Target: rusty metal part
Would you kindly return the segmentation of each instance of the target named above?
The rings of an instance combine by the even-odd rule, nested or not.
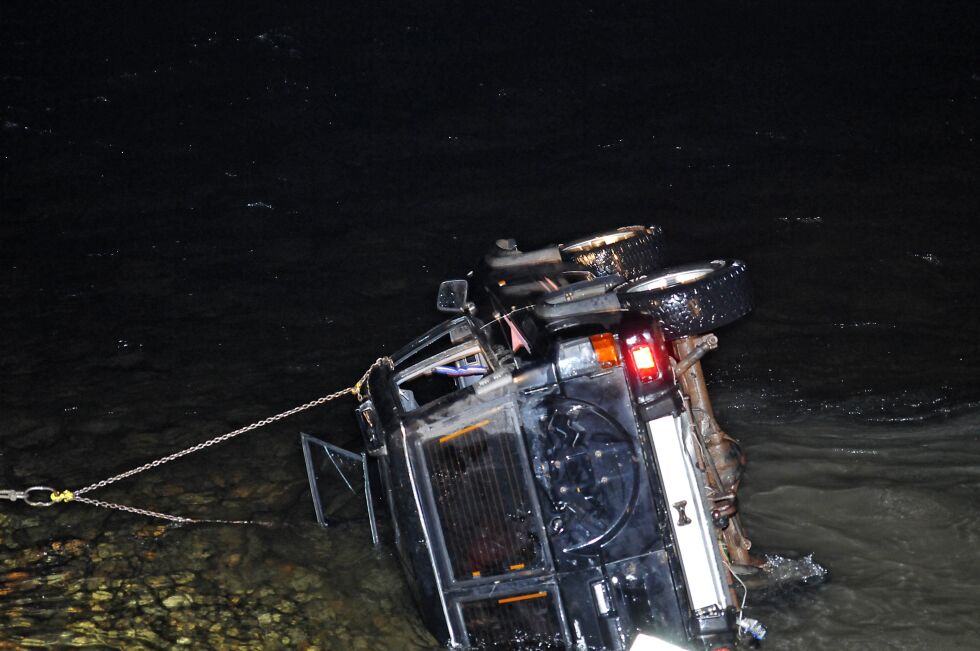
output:
[[[713,503],[712,518],[729,518],[737,513],[738,508],[735,494],[729,494],[710,498]]]
[[[718,340],[716,336],[712,334],[707,334],[695,345],[693,350],[679,361],[676,364],[674,369],[675,375],[682,375],[709,352],[718,347]]]
[[[741,468],[740,455],[732,444],[732,440],[721,428],[717,422],[713,411],[699,358],[690,362],[687,367],[679,376],[682,387],[689,398],[695,422],[699,429],[714,466],[720,477],[721,485],[715,488],[724,493],[735,492]],[[685,360],[701,351],[707,352],[708,346],[698,347],[704,338],[685,337],[674,341],[675,351],[680,359]],[[711,336],[717,347],[717,338]]]
[[[700,337],[683,337],[672,342],[676,358],[682,360],[674,368],[683,389],[690,402],[694,423],[701,436],[707,457],[705,461],[710,470],[707,474],[709,484],[717,493],[732,496],[731,505],[735,505],[734,496],[737,491],[741,473],[745,460],[733,439],[722,430],[715,417],[708,393],[700,360],[708,351],[717,347],[717,338],[711,334]],[[728,517],[731,524],[719,533],[731,562],[743,565],[755,564],[748,553],[752,543],[744,534],[736,509]]]

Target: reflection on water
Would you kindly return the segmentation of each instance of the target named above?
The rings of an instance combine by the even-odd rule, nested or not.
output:
[[[719,418],[750,454],[742,511],[759,550],[794,557],[810,552],[832,572],[825,586],[749,596],[770,632],[767,649],[972,648],[980,599],[977,500],[980,460],[975,249],[977,98],[974,21],[928,6],[797,7],[792,15],[739,6],[705,16],[677,7],[640,14],[563,6],[559,16],[534,7],[511,23],[496,11],[451,25],[455,13],[211,5],[190,14],[7,13],[0,25],[0,143],[4,194],[0,231],[0,489],[42,484],[73,489],[351,384],[370,362],[437,321],[432,305],[438,281],[464,273],[495,238],[513,235],[525,249],[628,223],[662,224],[678,261],[734,256],[748,261],[759,306],[752,316],[719,332],[722,347],[705,361]],[[189,516],[274,520],[276,527],[171,526],[74,504],[39,510],[0,503],[0,646],[431,649],[389,546],[376,554],[363,524],[323,532],[315,526],[297,434],[305,430],[344,446],[358,437],[348,403],[286,421],[100,491],[91,496]]]
[[[980,463],[979,415],[975,412],[955,420],[899,428],[819,418],[755,427],[747,448],[753,464],[742,505],[755,540],[768,548],[811,552],[831,569],[830,582],[811,594],[796,591],[767,597],[757,614],[771,625],[772,648],[800,648],[819,631],[836,641],[838,648],[859,649],[881,645],[913,649],[969,646],[975,624],[974,606],[977,597],[976,544],[980,537],[980,527],[975,512]]]

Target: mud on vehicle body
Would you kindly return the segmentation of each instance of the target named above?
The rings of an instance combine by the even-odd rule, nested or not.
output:
[[[521,253],[512,240],[499,240],[474,281],[448,281],[440,287],[437,308],[455,315],[392,355],[394,365],[374,368],[358,412],[368,458],[376,464],[392,521],[397,550],[427,626],[440,641],[451,646],[487,649],[628,649],[640,632],[686,648],[719,649],[734,647],[750,626],[740,610],[734,566],[751,565],[735,496],[744,460],[734,441],[719,428],[708,401],[699,359],[718,342],[709,331],[745,315],[752,307],[744,263],[725,259],[665,269],[660,229],[635,225],[533,252]]]

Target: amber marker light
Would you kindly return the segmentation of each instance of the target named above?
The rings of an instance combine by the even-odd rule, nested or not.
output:
[[[614,366],[618,366],[621,362],[614,337],[611,333],[603,333],[598,335],[594,335],[590,337],[590,341],[596,356],[596,360],[602,368],[609,368]]]

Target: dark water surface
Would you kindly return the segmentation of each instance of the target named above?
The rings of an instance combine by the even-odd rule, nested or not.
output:
[[[706,362],[719,417],[751,455],[742,511],[758,548],[791,555],[813,551],[833,574],[820,588],[750,600],[771,631],[765,649],[974,649],[980,630],[980,394],[978,338],[978,12],[976,3],[745,2],[687,7],[576,5],[558,9],[395,5],[355,11],[338,7],[285,8],[269,3],[131,9],[81,3],[0,7],[0,489],[42,484],[75,488],[353,383],[367,365],[436,322],[434,290],[439,280],[465,272],[496,237],[513,236],[527,248],[622,224],[662,224],[679,261],[736,255],[749,263],[759,304],[752,317],[719,332],[723,347]],[[100,491],[94,497],[197,517],[269,519],[288,527],[162,526],[157,522],[76,504],[41,510],[0,503],[0,649],[38,646],[383,649],[430,649],[390,551],[371,551],[365,526],[325,534],[313,525],[297,432],[310,430],[342,444],[357,437],[349,402],[306,414]]]

